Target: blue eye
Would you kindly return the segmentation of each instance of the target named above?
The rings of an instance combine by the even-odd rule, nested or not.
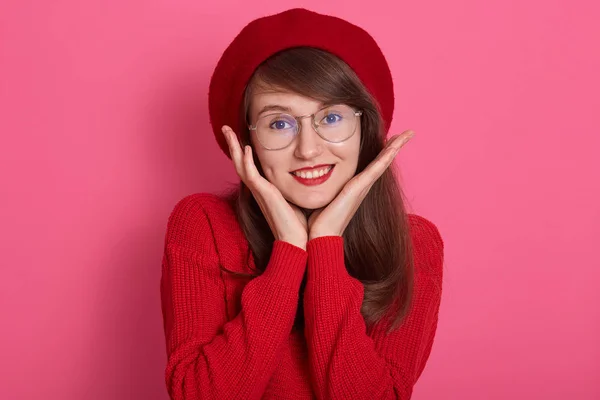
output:
[[[272,129],[279,130],[292,129],[293,127],[288,121],[282,120],[277,120],[275,121],[274,121],[268,126]]]
[[[328,125],[329,124],[334,124],[341,121],[343,118],[341,115],[333,113],[329,113],[331,114],[327,114],[322,120],[321,123],[324,124]]]

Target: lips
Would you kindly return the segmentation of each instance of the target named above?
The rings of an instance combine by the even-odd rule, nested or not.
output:
[[[332,173],[334,169],[334,165],[330,165],[330,166],[308,169],[308,171],[305,169],[298,172],[290,173],[298,182],[306,186],[313,186],[321,184],[328,180]]]
[[[292,171],[290,172],[294,173],[302,171],[316,170],[327,167],[332,166],[332,164],[319,164],[321,165],[317,165],[310,167],[306,167]]]
[[[308,179],[317,178],[324,175],[328,173],[332,167],[332,165],[328,165],[330,166],[319,167],[310,169],[305,169],[299,170],[292,172],[293,175]]]

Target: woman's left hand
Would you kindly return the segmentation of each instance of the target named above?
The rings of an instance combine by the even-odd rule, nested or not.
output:
[[[326,236],[341,236],[360,205],[373,185],[391,164],[402,146],[408,142],[414,135],[414,131],[408,130],[399,135],[396,135],[389,139],[385,147],[373,161],[360,173],[347,182],[341,191],[332,202],[325,207],[312,212],[308,220],[309,240],[319,237]]]

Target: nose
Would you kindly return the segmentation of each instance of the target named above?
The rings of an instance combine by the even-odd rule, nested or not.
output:
[[[323,139],[318,135],[310,121],[306,120],[300,125],[298,134],[295,141],[296,145],[294,153],[296,157],[307,160],[312,159],[322,154],[323,150]]]

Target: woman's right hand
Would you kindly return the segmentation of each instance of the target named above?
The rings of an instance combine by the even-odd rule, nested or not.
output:
[[[259,174],[254,162],[251,147],[246,145],[243,151],[236,135],[230,127],[225,125],[222,130],[228,144],[231,157],[238,175],[252,193],[268,223],[276,240],[284,241],[306,250],[306,245],[308,238],[308,227],[306,218],[301,210],[296,206],[289,203],[275,186]]]

